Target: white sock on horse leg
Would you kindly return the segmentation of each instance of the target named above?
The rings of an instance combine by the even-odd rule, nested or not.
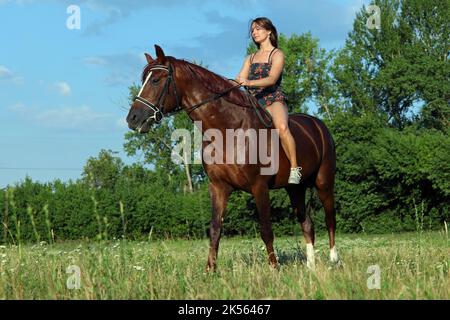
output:
[[[314,247],[312,243],[307,243],[306,245],[307,263],[307,267],[312,270],[315,270],[315,262],[314,251]]]
[[[330,261],[334,263],[338,262],[339,260],[338,252],[337,251],[336,246],[332,246],[334,247],[330,249]]]

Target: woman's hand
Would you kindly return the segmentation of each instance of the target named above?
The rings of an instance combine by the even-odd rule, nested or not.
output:
[[[236,81],[242,85],[243,86],[250,86],[250,80],[247,79],[243,77],[239,76],[236,79]]]

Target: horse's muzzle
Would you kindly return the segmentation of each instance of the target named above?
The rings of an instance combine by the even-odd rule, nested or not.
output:
[[[126,119],[126,120],[130,129],[137,131],[141,133],[145,133],[148,132],[151,125],[151,121],[148,121],[149,117],[151,116],[147,110],[133,106],[132,107]]]

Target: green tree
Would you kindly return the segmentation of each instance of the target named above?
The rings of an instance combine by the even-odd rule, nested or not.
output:
[[[91,157],[88,159],[86,164],[83,169],[82,178],[83,181],[92,188],[96,189],[103,188],[113,190],[117,181],[121,175],[124,164],[120,157],[116,156],[116,152],[109,150],[101,150],[97,158]]]
[[[421,125],[426,128],[433,128],[446,132],[450,127],[450,66],[449,62],[450,46],[449,42],[450,36],[450,2],[437,0],[424,1],[418,0],[404,0],[402,8],[402,18],[413,37],[406,47],[411,51],[409,55],[414,66],[417,77],[417,83],[419,94],[423,104],[420,116]]]
[[[447,115],[449,86],[448,45],[449,31],[448,21],[450,9],[447,1],[389,0],[377,0],[373,2],[381,9],[380,19],[381,24],[379,29],[369,29],[366,24],[370,14],[365,7],[357,14],[352,30],[349,34],[344,48],[337,55],[332,70],[340,93],[353,113],[360,114],[364,111],[369,112],[382,112],[387,114],[389,123],[398,128],[403,128],[412,120],[407,116],[414,106],[424,102],[426,112],[428,108],[436,108],[442,120]],[[441,102],[429,104],[436,100]]]

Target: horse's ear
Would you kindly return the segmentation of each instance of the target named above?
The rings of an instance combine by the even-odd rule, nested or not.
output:
[[[144,54],[149,65],[150,64],[153,62],[154,62],[154,60],[149,54],[145,53]]]
[[[155,49],[157,57],[160,62],[160,63],[164,64],[166,61],[166,57],[161,47],[157,45],[155,45]]]

